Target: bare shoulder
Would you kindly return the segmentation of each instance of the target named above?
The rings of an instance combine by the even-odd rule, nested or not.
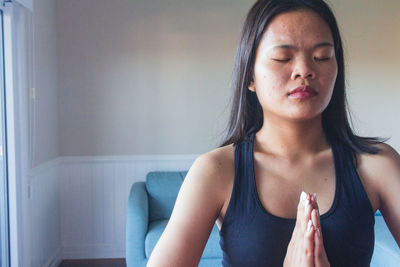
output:
[[[214,149],[206,153],[200,155],[195,161],[189,171],[190,172],[192,171],[196,173],[200,172],[202,179],[206,180],[206,182],[219,187],[219,190],[223,190],[233,179],[234,171],[234,148],[233,144],[232,144]]]
[[[379,198],[379,208],[389,229],[400,248],[400,156],[398,152],[388,144],[381,143],[381,144],[376,145],[381,151],[374,155],[370,155],[366,154],[361,157],[362,168],[365,169],[367,179],[373,184]]]
[[[380,143],[373,146],[377,148],[381,151],[376,154],[370,154],[366,153],[359,155],[360,168],[364,168],[369,173],[377,175],[388,174],[392,172],[397,173],[400,171],[400,156],[398,152],[392,147],[388,144],[384,143]]]
[[[358,168],[360,175],[367,188],[366,189],[371,193],[369,194],[371,202],[374,202],[374,197],[376,201],[376,208],[382,209],[385,204],[385,202],[389,197],[391,187],[397,188],[400,183],[400,155],[393,147],[385,143],[373,145],[381,151],[376,154],[371,154],[365,153],[358,156],[359,163]]]

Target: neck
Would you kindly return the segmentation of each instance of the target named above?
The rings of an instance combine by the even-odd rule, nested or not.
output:
[[[315,156],[318,153],[330,147],[322,127],[322,123],[321,116],[314,119],[300,122],[292,122],[280,119],[279,120],[269,119],[264,116],[264,121],[263,126],[257,133],[254,139],[256,150],[294,161],[302,158]]]

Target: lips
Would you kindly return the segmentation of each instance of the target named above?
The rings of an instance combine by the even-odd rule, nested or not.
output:
[[[291,95],[297,93],[307,93],[309,95],[313,96],[317,94],[316,90],[310,86],[302,86],[298,87],[290,91],[288,95]]]
[[[308,99],[314,99],[314,98],[317,94],[316,90],[310,86],[301,86],[291,90],[288,94],[288,98],[293,99],[305,100]]]

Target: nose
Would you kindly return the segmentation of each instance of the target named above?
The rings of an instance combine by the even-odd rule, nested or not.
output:
[[[312,63],[308,61],[310,60],[304,59],[299,59],[294,66],[293,73],[292,71],[291,79],[295,80],[299,78],[306,79],[314,79],[315,77],[315,72],[312,66]]]

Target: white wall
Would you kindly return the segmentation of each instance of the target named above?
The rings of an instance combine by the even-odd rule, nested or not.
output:
[[[227,106],[230,96],[229,83],[237,41],[242,21],[253,1],[200,1],[158,0],[144,1],[74,0],[66,1],[58,0],[57,5],[57,22],[59,86],[60,152],[62,156],[202,153],[214,148],[220,139],[218,135],[225,125],[228,112]],[[392,116],[400,113],[395,104],[400,92],[396,87],[396,78],[400,74],[396,64],[400,56],[399,18],[395,15],[400,5],[398,0],[388,0],[378,4],[374,0],[362,1],[331,0],[341,27],[346,50],[348,71],[347,76],[350,102],[357,119],[356,124],[362,134],[371,135],[394,136],[390,143],[400,149],[400,126],[392,123]]]
[[[162,0],[140,1],[125,0],[111,1],[107,0],[65,1],[59,0],[57,4],[57,14],[60,104],[60,156],[102,155],[163,154],[200,153],[214,148],[217,144],[218,134],[224,126],[224,120],[228,113],[224,113],[229,99],[229,83],[240,26],[247,10],[253,1],[212,1]]]
[[[28,210],[25,215],[27,219],[29,232],[24,234],[28,235],[29,244],[24,244],[26,249],[22,253],[30,259],[20,266],[30,267],[56,266],[61,256],[61,236],[58,167],[59,144],[58,103],[57,67],[56,40],[56,5],[55,0],[34,0],[34,8],[33,21],[35,64],[34,78],[36,90],[36,96],[34,104],[35,112],[29,115],[34,118],[35,129],[34,134],[34,142],[33,165],[28,174],[27,181],[32,191],[27,201]],[[22,189],[24,200],[27,196],[28,188],[24,184]]]
[[[400,0],[387,0],[379,2],[372,0],[331,0],[342,33],[345,50],[347,73],[347,82],[350,106],[353,112],[357,131],[364,135],[391,137],[388,142],[400,153],[400,125],[398,121],[400,114],[400,86],[398,80],[400,76],[400,68],[398,64],[400,60],[400,18],[399,14],[400,6]]]
[[[35,42],[34,46],[35,60],[35,83],[36,91],[35,116],[34,146],[33,163],[33,167],[59,156],[59,149],[58,100],[57,63],[56,44],[56,23],[55,0],[34,0],[34,27],[33,27]]]

